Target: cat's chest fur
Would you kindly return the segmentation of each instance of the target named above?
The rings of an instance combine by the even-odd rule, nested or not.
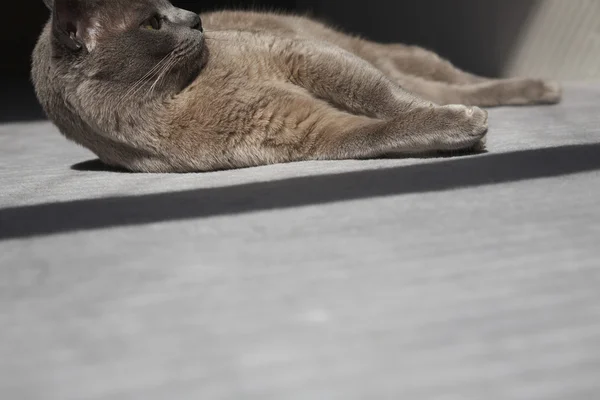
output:
[[[200,75],[198,76],[197,81],[206,84],[216,83],[227,84],[237,79],[241,79],[249,83],[258,83],[275,80],[284,81],[289,79],[289,68],[286,68],[286,63],[290,62],[291,48],[296,47],[301,40],[287,37],[278,37],[273,35],[231,31],[223,31],[219,32],[209,32],[206,36],[206,44],[209,54],[208,61]]]
[[[233,129],[231,125],[235,123],[235,129],[247,128],[261,120],[256,116],[262,113],[277,116],[278,103],[284,102],[287,95],[295,97],[312,97],[306,89],[294,84],[296,65],[301,63],[302,53],[298,48],[304,46],[302,39],[244,32],[224,31],[207,33],[206,42],[209,56],[206,64],[198,76],[174,101],[175,118],[180,120],[193,114],[196,124],[195,129],[202,125],[210,126],[211,130]]]

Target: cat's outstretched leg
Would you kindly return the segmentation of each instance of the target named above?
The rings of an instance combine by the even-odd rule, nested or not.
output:
[[[350,115],[339,111],[332,111],[317,127],[314,150],[309,158],[320,159],[344,159],[371,158],[392,154],[403,155],[457,150],[482,149],[484,136],[487,132],[487,112],[476,107],[469,107],[458,105],[440,107],[418,107],[400,114],[390,120],[377,120],[366,117]]]
[[[388,77],[413,93],[437,104],[458,104],[485,106],[550,104],[558,103],[562,96],[560,85],[555,82],[537,79],[522,78],[496,79],[481,77],[461,70],[433,52],[414,46],[407,46],[399,44],[382,45],[378,44],[372,44],[363,50],[367,58]]]
[[[370,63],[359,57],[338,47],[322,44],[317,46],[314,42],[281,42],[282,48],[281,53],[277,54],[278,58],[287,60],[283,72],[288,76],[291,83],[301,87],[316,97],[324,100],[336,107],[353,114],[383,119],[390,119],[415,107],[428,107],[434,105],[429,101],[425,100],[405,90]]]
[[[489,107],[508,105],[556,104],[560,101],[562,93],[560,85],[554,82],[535,79],[519,78],[492,80],[476,83],[458,85],[426,80],[422,78],[400,74],[394,74],[395,81],[402,87],[416,95],[440,105],[451,104],[461,104],[474,106]]]
[[[379,49],[380,58],[379,62],[388,62],[392,68],[396,69],[400,72],[409,75],[426,79],[426,80],[460,85],[482,83],[492,80],[491,79],[475,75],[459,69],[450,62],[441,57],[435,53],[417,46],[410,46],[399,44],[389,44],[385,45],[378,45]]]
[[[361,42],[358,54],[368,60],[389,78],[407,90],[427,100],[440,104],[461,104],[488,107],[508,105],[554,104],[559,102],[562,96],[560,85],[555,82],[538,79],[519,78],[503,79],[484,78],[461,70],[433,52],[414,46],[407,46],[400,44],[392,44],[386,45],[368,42]]]

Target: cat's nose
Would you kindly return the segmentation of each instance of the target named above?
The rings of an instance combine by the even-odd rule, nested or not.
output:
[[[192,21],[191,22],[191,29],[198,30],[201,32],[203,32],[202,22],[200,17],[196,14],[194,14],[194,17]]]
[[[201,32],[203,31],[202,24],[200,17],[198,14],[185,10],[181,9],[177,9],[172,13],[168,17],[172,22],[179,25],[186,26],[194,30],[198,30]]]
[[[202,32],[202,24],[201,19],[199,15],[195,13],[186,11],[182,19],[183,19],[184,24],[194,30],[198,30]]]

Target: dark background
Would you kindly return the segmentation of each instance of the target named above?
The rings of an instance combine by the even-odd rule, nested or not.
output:
[[[233,0],[214,1],[194,0],[182,0],[172,2],[180,7],[200,12],[214,9],[234,7],[238,8],[271,9],[308,13],[333,24],[346,31],[360,34],[368,38],[384,42],[395,41],[420,45],[436,51],[464,69],[487,76],[496,76],[500,73],[505,59],[528,15],[538,3],[534,0],[371,0],[367,1],[349,0],[253,0],[249,1]],[[11,14],[4,14],[4,22],[0,26],[0,43],[3,55],[0,64],[0,121],[14,121],[44,117],[36,101],[29,80],[30,55],[38,35],[48,17],[49,13],[41,0],[12,2]]]

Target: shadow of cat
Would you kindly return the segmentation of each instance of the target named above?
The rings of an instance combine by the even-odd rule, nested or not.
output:
[[[133,196],[90,199],[0,209],[0,240],[122,226],[141,225],[160,222],[183,220],[297,207],[387,196],[444,191],[567,175],[600,170],[600,143],[594,144],[567,146],[488,155],[481,157],[455,158],[432,163],[404,166],[393,168],[294,178],[221,187]]]
[[[128,170],[123,168],[115,167],[108,165],[104,163],[99,159],[94,159],[74,164],[71,166],[71,170],[82,172],[102,172],[125,173],[133,173]]]
[[[478,148],[476,149],[470,149],[432,153],[418,154],[407,156],[401,156],[394,154],[385,155],[379,158],[386,159],[414,158],[416,157],[420,158],[435,159],[435,158],[444,159],[462,156],[467,156],[480,155],[488,152],[484,149]],[[80,172],[98,172],[127,173],[134,174],[138,172],[128,170],[124,168],[111,166],[102,162],[100,159],[93,159],[73,164],[69,169]],[[238,169],[247,169],[252,167],[240,168]]]

